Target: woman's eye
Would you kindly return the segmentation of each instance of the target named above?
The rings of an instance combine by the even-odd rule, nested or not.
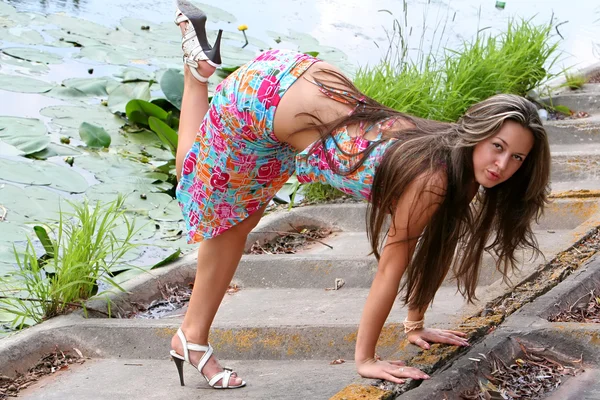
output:
[[[518,155],[514,155],[513,157],[518,161],[523,161],[523,158],[522,157]]]
[[[497,149],[501,150],[502,148],[502,146],[501,145],[497,143],[493,143],[494,147]]]

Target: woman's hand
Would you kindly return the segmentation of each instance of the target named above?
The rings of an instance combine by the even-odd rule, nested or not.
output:
[[[381,379],[400,384],[405,383],[403,378],[422,379],[429,379],[430,377],[419,369],[412,367],[408,367],[401,361],[386,361],[382,360],[368,359],[369,360],[357,361],[356,363],[358,372],[363,378],[377,379]]]
[[[423,328],[421,329],[413,330],[406,335],[409,342],[427,350],[431,347],[429,343],[443,343],[452,345],[468,347],[470,345],[465,338],[466,334],[462,332],[458,331],[428,328]]]

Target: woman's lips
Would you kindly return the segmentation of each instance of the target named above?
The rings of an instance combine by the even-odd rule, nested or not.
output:
[[[486,174],[488,179],[492,181],[496,181],[500,179],[500,175],[492,171],[488,170],[486,170]]]

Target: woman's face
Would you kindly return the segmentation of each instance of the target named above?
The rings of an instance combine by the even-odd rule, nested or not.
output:
[[[491,188],[507,180],[520,168],[533,146],[534,142],[534,137],[530,130],[526,128],[514,121],[506,120],[499,131],[493,136],[477,144],[474,149],[473,154],[473,164],[475,177],[475,181],[480,185],[486,188]]]

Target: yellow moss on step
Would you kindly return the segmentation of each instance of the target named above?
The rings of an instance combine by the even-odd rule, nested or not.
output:
[[[357,384],[353,384],[346,387],[342,390],[329,399],[332,400],[389,400],[393,398],[393,393],[390,391],[385,391],[375,387]]]

